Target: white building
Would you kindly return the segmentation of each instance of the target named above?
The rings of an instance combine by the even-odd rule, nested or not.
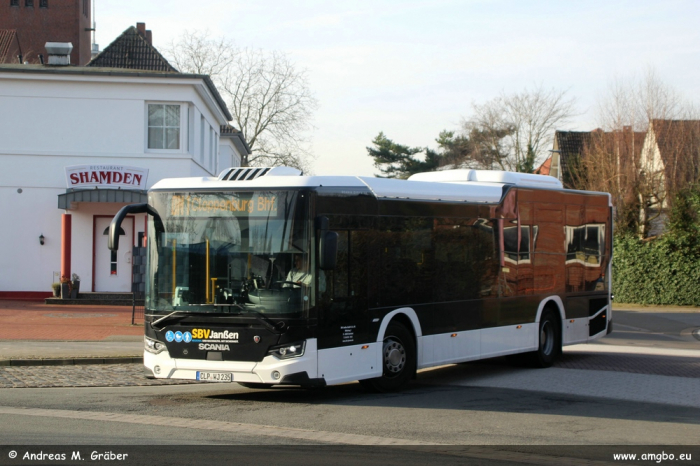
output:
[[[0,271],[0,297],[47,297],[59,274],[75,273],[81,277],[81,291],[132,291],[131,248],[122,248],[113,256],[107,248],[107,237],[104,232],[114,214],[125,204],[146,201],[145,190],[163,177],[212,176],[230,166],[239,166],[250,151],[240,133],[226,124],[232,118],[208,76],[182,74],[171,71],[40,65],[1,65],[0,70],[0,175]],[[145,231],[145,213],[126,219],[124,225],[126,244],[136,244]]]

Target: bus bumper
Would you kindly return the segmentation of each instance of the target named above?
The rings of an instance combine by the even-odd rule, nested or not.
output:
[[[317,344],[316,339],[308,339],[306,343],[304,354],[298,357],[282,359],[269,355],[259,362],[213,361],[194,359],[173,359],[166,350],[157,354],[144,351],[144,365],[147,371],[152,373],[155,378],[164,379],[198,380],[198,373],[204,372],[226,374],[231,374],[231,382],[291,385],[325,386],[325,380],[318,378]]]

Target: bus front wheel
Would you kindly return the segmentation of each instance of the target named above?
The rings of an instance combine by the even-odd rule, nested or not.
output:
[[[412,334],[407,330],[405,326],[397,322],[392,322],[388,325],[382,347],[382,357],[383,373],[381,377],[359,381],[364,387],[374,391],[385,392],[397,390],[406,385],[414,375],[416,370],[416,347]]]
[[[552,366],[561,349],[561,326],[552,309],[546,309],[541,316],[538,337],[538,349],[530,354],[530,362],[532,366],[544,368]]]

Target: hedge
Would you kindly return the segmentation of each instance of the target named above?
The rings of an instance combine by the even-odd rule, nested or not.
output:
[[[631,236],[615,237],[613,264],[613,292],[616,302],[664,305],[691,305],[700,306],[700,251],[695,247],[687,247],[687,244],[681,244],[670,235],[665,235],[656,240],[642,241]]]

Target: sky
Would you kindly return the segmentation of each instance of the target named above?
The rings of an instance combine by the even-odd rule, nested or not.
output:
[[[310,88],[319,102],[310,135],[315,161],[312,165],[314,174],[371,176],[378,172],[365,149],[380,131],[395,142],[409,146],[434,147],[440,130],[457,130],[461,121],[470,117],[473,103],[482,104],[504,93],[515,93],[538,86],[565,91],[576,100],[576,117],[558,129],[586,131],[599,127],[596,108],[614,80],[639,78],[651,67],[662,81],[694,103],[700,94],[700,2],[693,0],[634,1],[416,0],[333,1],[237,0],[95,0],[96,40],[102,50],[127,28],[143,21],[153,34],[153,46],[162,50],[185,31],[208,31],[211,37],[226,37],[240,46],[285,52],[299,70],[306,70]]]

